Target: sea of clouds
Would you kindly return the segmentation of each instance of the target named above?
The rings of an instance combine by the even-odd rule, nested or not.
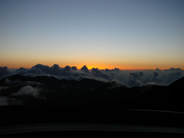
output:
[[[184,70],[183,70],[179,68],[173,68],[162,70],[158,69],[158,68],[154,70],[119,70],[118,68],[112,69],[99,70],[98,68],[92,68],[90,71],[85,64],[81,69],[77,69],[77,67],[73,66],[67,66],[63,68],[56,64],[50,67],[46,65],[38,64],[28,69],[22,67],[18,69],[8,69],[8,67],[0,67],[0,79],[11,76],[12,75],[19,74],[23,76],[35,77],[36,76],[53,76],[57,78],[57,79],[78,80],[82,80],[80,79],[87,78],[97,80],[105,82],[114,81],[112,82],[117,82],[127,87],[141,86],[148,85],[162,85],[166,86],[179,79],[184,76]]]

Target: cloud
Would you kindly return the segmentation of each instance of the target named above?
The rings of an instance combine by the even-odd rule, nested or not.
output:
[[[180,77],[181,79],[181,72],[171,72],[173,73],[169,73],[167,77],[168,84],[169,83],[175,82],[174,81],[179,79]]]
[[[25,84],[25,82],[24,81],[16,80],[11,80],[8,78],[6,78],[5,83],[7,85],[13,85],[20,86]]]
[[[38,75],[44,74],[48,74],[46,73],[39,68],[32,67],[31,69],[28,69],[26,73],[30,73]]]
[[[114,78],[113,77],[104,73],[97,68],[93,68],[92,67],[91,72],[93,76],[103,78],[107,80]]]
[[[6,77],[5,83],[8,84],[12,84],[12,81],[7,78]]]
[[[88,73],[89,73],[89,71],[86,65],[84,65],[81,69],[81,71]]]
[[[153,74],[156,78],[159,74],[157,72],[154,72]]]
[[[162,71],[158,68],[157,67],[155,71]]]
[[[0,78],[2,78],[4,76],[9,74],[10,72],[6,66],[4,67],[0,67]]]
[[[39,69],[44,72],[46,73],[50,73],[50,67],[46,65],[38,64],[32,67],[34,70],[34,68]]]
[[[12,95],[15,96],[26,96],[27,95],[28,96],[39,97],[40,89],[34,88],[32,86],[28,85],[23,87],[16,93]]]
[[[54,64],[51,68],[51,70],[56,71],[58,71],[60,68],[58,64]]]
[[[66,67],[65,65],[64,71],[71,71],[71,67],[67,65]]]
[[[5,85],[12,86],[21,87],[26,85],[37,86],[38,87],[39,86],[43,86],[43,84],[39,82],[33,81],[26,81],[17,79],[13,80],[11,80],[8,78],[6,78],[5,81]],[[0,86],[0,91],[2,87],[4,89],[9,87],[5,86]]]
[[[97,74],[101,74],[102,72],[97,68],[92,68],[91,71],[92,73]]]
[[[129,72],[129,77],[128,84],[130,87],[137,86],[142,86],[143,84],[143,75],[144,77],[143,72],[131,72],[130,74]]]
[[[35,77],[38,76],[53,76],[59,79],[74,80],[80,80],[84,78],[94,79],[97,80],[105,82],[112,81],[116,81],[127,87],[141,86],[149,84],[169,85],[170,84],[176,80],[184,76],[184,71],[179,68],[170,68],[169,70],[165,70],[163,71],[158,69],[154,70],[145,70],[129,71],[119,70],[118,68],[101,70],[97,68],[92,68],[90,71],[85,64],[81,69],[77,70],[77,67],[73,66],[68,66],[68,65],[63,68],[59,67],[59,65],[58,64],[54,64],[54,65],[50,67],[46,65],[38,64],[28,69],[22,67],[16,70],[12,70],[7,68],[8,67],[0,67],[0,74],[5,77],[10,76],[15,74],[19,74],[23,76]],[[32,83],[23,83],[22,81],[18,80],[13,80],[15,81],[10,80],[9,81],[7,77],[6,84],[15,84],[21,86],[29,85],[34,86],[30,84]]]
[[[74,71],[77,71],[77,67],[73,66],[70,68]]]
[[[134,79],[139,79],[139,75],[136,71],[136,73],[129,73],[130,76]]]
[[[183,69],[177,68],[172,68],[168,69],[163,70],[165,71],[181,71]]]
[[[46,74],[59,75],[61,73],[62,69],[63,68],[60,68],[58,64],[55,64],[51,67],[50,67],[46,65],[38,64],[34,66],[29,70],[30,73],[41,74]],[[65,70],[67,67],[66,65],[66,67]]]
[[[108,75],[97,68],[92,68],[91,71],[91,73],[95,76],[103,77],[104,78],[109,79],[109,76]]]
[[[143,76],[143,72],[139,72],[139,76]]]
[[[114,67],[116,68],[112,70],[119,71],[120,71],[119,68]]]

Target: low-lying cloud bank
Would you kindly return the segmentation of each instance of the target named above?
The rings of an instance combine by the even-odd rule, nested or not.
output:
[[[27,69],[22,67],[18,69],[8,69],[8,67],[0,67],[0,79],[7,77],[12,75],[19,74],[23,76],[28,76],[32,77],[39,76],[53,76],[59,79],[76,80],[80,80],[84,78],[94,79],[97,80],[105,82],[114,81],[128,87],[140,86],[149,85],[168,85],[175,81],[184,76],[184,71],[179,68],[172,68],[164,70],[157,69],[153,70],[140,70],[134,71],[130,70],[128,71],[120,70],[117,68],[110,70],[111,69],[100,70],[96,68],[89,70],[85,64],[81,69],[77,69],[77,67],[73,66],[72,67],[68,66],[67,66],[63,68],[59,67],[59,65],[55,64],[51,67],[50,67],[46,65],[38,64],[32,67],[33,68]],[[28,85],[25,89],[31,89]],[[1,99],[1,101],[6,101],[5,97],[4,99]],[[21,91],[20,94],[22,93]]]

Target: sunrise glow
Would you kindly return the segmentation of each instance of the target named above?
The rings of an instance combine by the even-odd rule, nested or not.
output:
[[[0,66],[6,66],[9,68],[21,68],[19,67],[30,68],[38,63],[41,64],[51,66],[55,63],[64,68],[66,65],[75,66],[79,69],[85,64],[88,68],[111,69],[118,68],[122,70],[149,69],[153,69],[157,68],[162,69],[172,68],[171,67],[184,69],[184,36],[184,16],[183,1],[154,1],[132,0],[134,1],[124,0],[121,1],[117,0],[109,1],[97,0],[85,2],[82,0],[77,1],[73,0],[69,1],[40,1],[34,0],[30,1],[12,0],[9,1],[3,0],[0,3],[1,20],[0,27]]]

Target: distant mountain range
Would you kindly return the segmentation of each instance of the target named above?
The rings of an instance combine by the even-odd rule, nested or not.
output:
[[[73,108],[79,108],[83,109],[87,108],[122,109],[152,109],[171,110],[184,111],[184,77],[176,81],[169,86],[149,85],[141,87],[136,87],[128,88],[119,84],[115,82],[103,82],[95,80],[89,79],[83,79],[79,81],[73,80],[60,80],[54,77],[47,76],[27,77],[19,75],[14,75],[0,80],[0,105],[17,106],[45,107],[50,107]]]

